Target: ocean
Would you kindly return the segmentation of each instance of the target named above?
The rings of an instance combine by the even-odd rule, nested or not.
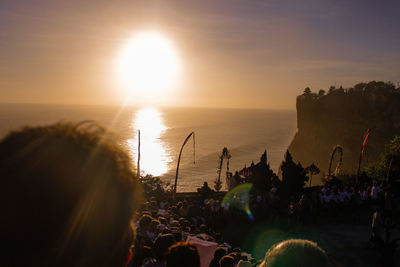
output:
[[[286,150],[296,131],[296,112],[283,110],[251,110],[229,109],[185,108],[136,108],[130,107],[124,108],[109,106],[70,105],[9,104],[0,104],[0,137],[11,131],[26,126],[44,125],[62,121],[71,122],[79,122],[83,120],[93,120],[110,129],[120,137],[119,141],[129,152],[136,163],[137,157],[138,129],[141,135],[141,158],[140,165],[142,175],[149,174],[158,176],[167,183],[174,183],[177,161],[182,144],[186,138],[191,132],[195,132],[195,153],[193,153],[193,138],[189,139],[183,150],[179,171],[178,192],[194,191],[206,181],[212,187],[218,175],[219,157],[224,146],[228,148],[231,154],[230,165],[230,171],[234,173],[252,162],[257,163],[266,148],[268,160],[272,169],[277,172]],[[224,162],[220,178],[224,182],[223,189],[225,189],[225,180],[226,162]],[[195,165],[193,160],[195,155]]]

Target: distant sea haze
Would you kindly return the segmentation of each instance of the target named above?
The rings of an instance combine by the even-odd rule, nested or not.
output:
[[[212,188],[217,177],[217,169],[219,165],[219,156],[224,146],[228,148],[232,156],[230,160],[230,172],[242,169],[246,163],[248,167],[252,161],[257,162],[265,149],[268,153],[268,160],[273,170],[277,172],[286,150],[296,131],[296,111],[268,110],[210,109],[186,108],[134,108],[130,107],[123,109],[117,107],[101,106],[12,104],[0,104],[0,135],[3,136],[11,130],[15,130],[27,125],[31,126],[44,125],[61,121],[74,122],[85,120],[93,120],[110,129],[120,136],[119,142],[128,150],[136,163],[137,157],[138,129],[141,133],[141,174],[151,174],[159,176],[166,182],[174,182],[177,161],[180,149],[186,137],[193,131],[195,132],[195,164],[193,164],[193,139],[189,140],[184,148],[179,171],[178,192],[189,191],[194,191],[206,181]],[[225,179],[226,163],[224,162],[221,178],[225,190]]]

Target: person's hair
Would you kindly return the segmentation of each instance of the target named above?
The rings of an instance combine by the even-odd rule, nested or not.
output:
[[[267,251],[265,258],[260,267],[302,266],[313,267],[323,267],[327,266],[328,259],[325,251],[321,248],[314,242],[308,240],[296,239],[290,239],[274,245],[271,249]]]
[[[162,234],[172,234],[172,232],[167,226],[166,229],[165,227],[161,233]]]
[[[176,229],[172,229],[172,232],[171,232],[173,235],[176,241],[182,241],[182,232]]]
[[[241,254],[237,252],[231,252],[229,255],[233,257],[235,261],[235,263],[238,263],[239,262],[241,258]]]
[[[217,259],[218,259],[218,262],[223,256],[227,255],[227,248],[223,247],[217,247],[214,253],[214,258]]]
[[[233,257],[229,255],[226,255],[222,257],[219,262],[219,266],[222,267],[234,267],[235,263],[235,261]]]
[[[167,225],[167,221],[166,218],[162,217],[158,217],[158,221],[159,220],[161,224]]]
[[[169,248],[167,253],[166,256],[166,267],[176,267],[185,266],[196,267],[200,267],[200,257],[196,247],[186,242],[179,242]]]
[[[156,233],[157,231],[157,227],[160,223],[161,222],[155,219],[153,219],[150,224],[149,227],[149,231],[154,232],[152,233]]]
[[[219,262],[221,258],[227,254],[227,249],[223,247],[217,247],[214,253],[213,259],[211,261],[210,266],[219,266]]]
[[[2,217],[0,221],[0,236],[4,247],[1,251],[1,265],[10,266],[89,266],[122,265],[132,241],[131,220],[139,202],[140,192],[131,158],[117,143],[113,135],[103,128],[94,123],[87,122],[78,124],[61,123],[40,127],[29,127],[10,133],[0,141],[0,208]]]
[[[154,255],[155,257],[158,261],[162,261],[166,252],[167,252],[169,247],[171,246],[176,242],[174,236],[171,234],[162,234],[164,235],[159,235],[155,240],[153,248]]]
[[[139,227],[145,229],[146,229],[151,226],[150,225],[153,219],[150,215],[144,214],[144,216],[143,214],[139,220]]]

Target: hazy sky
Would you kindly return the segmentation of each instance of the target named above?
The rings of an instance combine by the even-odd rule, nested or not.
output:
[[[172,41],[182,61],[184,71],[179,90],[164,99],[154,99],[155,103],[183,106],[295,109],[295,98],[308,85],[314,91],[334,85],[347,87],[362,81],[377,80],[400,82],[400,1],[338,0],[327,1],[323,0],[232,0],[154,1],[148,0],[112,1],[0,0],[0,102],[70,103],[83,104],[121,104],[126,97],[115,82],[115,63],[118,53],[133,33],[150,29],[160,31]]]

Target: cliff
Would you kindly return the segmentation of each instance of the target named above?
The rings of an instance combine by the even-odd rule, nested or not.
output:
[[[327,95],[321,90],[319,94],[312,93],[307,87],[303,95],[298,96],[296,104],[297,112],[297,132],[288,148],[295,161],[300,161],[304,167],[314,162],[321,170],[320,178],[328,172],[330,155],[334,146],[339,145],[343,147],[343,164],[340,173],[356,173],[364,134],[368,128],[372,130],[368,140],[366,154],[363,159],[363,165],[376,161],[379,155],[384,149],[384,145],[396,135],[400,135],[400,89],[395,89],[394,84],[374,81],[367,83],[360,83],[349,89],[331,87]],[[338,156],[332,165],[332,171],[336,167]],[[315,183],[319,182],[316,176]]]

